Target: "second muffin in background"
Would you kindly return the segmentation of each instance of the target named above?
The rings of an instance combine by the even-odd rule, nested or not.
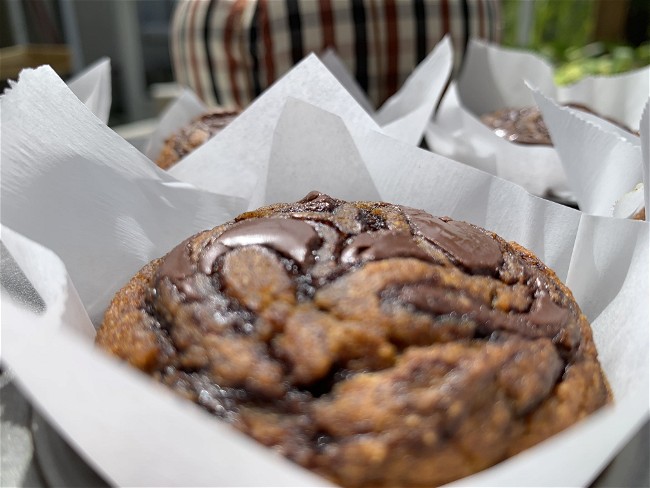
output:
[[[236,118],[241,112],[237,110],[217,109],[213,109],[196,118],[188,124],[167,138],[163,147],[155,162],[161,169],[168,169],[174,165],[181,159],[206,142],[222,130]]]

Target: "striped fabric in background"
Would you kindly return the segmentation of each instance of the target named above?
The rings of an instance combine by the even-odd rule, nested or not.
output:
[[[275,81],[311,52],[318,54],[329,48],[334,49],[377,107],[397,90],[412,71],[447,33],[451,35],[458,69],[469,37],[499,42],[501,25],[499,0],[179,0],[174,13],[171,29],[171,52],[176,81],[189,87],[210,106],[244,107]]]

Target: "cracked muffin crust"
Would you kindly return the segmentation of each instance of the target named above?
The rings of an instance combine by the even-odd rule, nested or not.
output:
[[[98,345],[134,365],[252,437],[307,468],[343,486],[432,486],[458,479],[488,467],[557,433],[611,400],[589,326],[571,294],[554,273],[528,251],[472,224],[432,216],[416,209],[379,202],[345,202],[314,191],[297,203],[273,205],[240,215],[235,220],[187,239],[165,256],[146,265],[115,297],[96,336]]]
[[[156,164],[163,169],[168,169],[188,154],[206,142],[222,130],[228,125],[241,113],[237,110],[213,109],[191,121],[189,124],[167,138],[163,147],[156,160]]]

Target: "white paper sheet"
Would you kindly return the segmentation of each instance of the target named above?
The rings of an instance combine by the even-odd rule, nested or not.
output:
[[[567,194],[569,188],[562,166],[556,151],[553,147],[515,144],[497,136],[471,112],[463,107],[459,97],[457,85],[453,82],[444,97],[435,119],[429,123],[425,136],[428,147],[434,152],[456,160],[516,183],[535,195],[543,196]]]
[[[111,64],[109,58],[102,58],[92,64],[68,81],[69,88],[104,124],[108,123],[112,99]]]
[[[644,200],[646,208],[646,221],[650,221],[650,212],[648,211],[650,207],[650,103],[646,103],[640,126],[642,153],[643,170],[644,192]]]
[[[605,76],[590,76],[585,78],[573,85],[557,87],[556,99],[563,103],[575,103],[585,105],[595,112],[624,124],[634,130],[638,130],[645,102],[650,94],[650,66],[620,74]]]
[[[311,55],[297,65],[278,82],[272,86],[221,132],[170,169],[169,173],[180,180],[185,181],[205,190],[233,196],[241,196],[248,200],[252,199],[259,182],[266,174],[273,133],[283,107],[289,97],[310,102],[340,116],[353,132],[357,127],[376,126],[374,122],[315,56]]]
[[[272,87],[265,93],[263,106],[255,102],[245,111],[254,113],[245,116],[250,120],[252,116],[269,118],[272,127],[277,118],[278,107],[282,105],[288,96],[316,104],[345,118],[351,116],[353,120],[359,118],[357,113],[360,108],[376,121],[386,134],[415,145],[421,141],[428,122],[441,97],[452,69],[453,55],[449,38],[445,37],[436,47],[414,70],[397,92],[376,111],[338,56],[332,51],[325,52],[320,59],[313,55],[307,57],[299,66],[298,70],[304,70],[298,79],[293,71],[280,84],[287,91],[278,91]],[[166,138],[209,109],[193,92],[186,89],[182,96],[169,106],[163,115],[157,128],[150,138],[145,153],[152,160],[156,159]],[[201,187],[201,183],[192,179],[193,166],[206,166],[201,157],[192,162],[179,164],[171,172],[178,178]],[[347,91],[351,99],[334,95],[342,90]],[[329,91],[333,93],[332,102],[327,101],[323,95]],[[261,140],[261,146],[268,147],[268,137]],[[222,148],[213,149],[221,153]],[[232,156],[224,156],[227,160]]]
[[[611,124],[605,121],[596,122],[591,118],[586,118],[578,112],[566,107],[560,107],[557,103],[541,94],[537,89],[532,90],[537,104],[542,112],[568,178],[570,188],[575,195],[580,208],[587,213],[604,216],[612,216],[615,205],[622,197],[640,183],[644,182],[644,165],[641,144],[641,139],[649,140],[650,136],[646,131],[641,138],[630,135],[625,137]]]
[[[26,72],[10,93],[2,98],[2,240],[47,304],[45,313],[38,316],[3,294],[3,361],[14,370],[23,388],[89,462],[114,483],[129,486],[164,485],[201,485],[309,486],[326,483],[260,447],[132,369],[99,353],[79,330],[90,317],[96,323],[116,287],[126,282],[145,262],[164,253],[194,231],[219,224],[250,203],[247,171],[206,174],[204,178],[219,176],[223,187],[246,190],[239,199],[212,195],[173,180],[93,117],[49,68]],[[495,486],[503,484],[586,485],[641,423],[648,413],[648,223],[589,216],[529,195],[518,186],[386,136],[359,106],[349,107],[350,95],[333,84],[313,96],[314,104],[277,96],[301,85],[305,93],[323,65],[303,65],[256,102],[262,107],[275,107],[273,118],[244,118],[218,138],[224,147],[236,147],[244,162],[258,161],[260,199],[284,198],[319,188],[322,182],[355,182],[371,197],[376,190],[379,198],[474,222],[530,248],[574,288],[579,303],[594,325],[594,335],[617,400],[615,407],[600,412],[572,429],[460,484]],[[344,161],[328,170],[322,168],[335,148],[345,148]],[[264,135],[268,147],[246,142],[249,133]],[[347,107],[345,114],[324,112],[318,105]],[[201,169],[195,168],[194,178],[201,178]]]
[[[458,80],[459,97],[464,108],[477,116],[507,107],[524,107],[534,105],[532,96],[525,87],[524,80],[531,80],[545,94],[554,94],[553,67],[541,57],[530,52],[498,46],[478,40],[470,40],[464,64]]]
[[[341,84],[364,110],[371,115],[375,113],[375,108],[365,92],[341,59],[333,49],[328,49],[318,56],[320,60],[337,79]]]
[[[168,105],[160,117],[157,126],[150,136],[145,148],[144,154],[153,161],[157,159],[164,145],[165,140],[174,133],[188,124],[194,119],[200,116],[206,112],[208,108],[197,96],[191,89],[184,88],[180,96]]]
[[[197,191],[189,185],[176,181],[100,122],[72,93],[50,68],[23,71],[20,81],[2,99],[2,167],[2,223],[51,249],[62,257],[93,321],[102,315],[108,300],[121,285],[123,273],[132,271],[165,252],[185,237],[212,225],[216,221],[228,220],[245,209],[246,202],[242,199]]]
[[[453,55],[450,37],[445,36],[405,81],[402,87],[380,107],[374,118],[385,133],[401,141],[416,145],[421,141],[428,122],[431,118],[450,77],[453,63]]]
[[[258,204],[267,203],[293,201],[298,200],[314,189],[335,194],[345,199],[379,200],[380,196],[344,122],[340,117],[295,99],[289,99],[277,123],[273,140],[268,171],[265,179],[266,189],[262,194],[266,197]],[[319,147],[327,150],[314,150]],[[252,204],[248,207],[260,205]]]
[[[572,85],[566,86],[556,86],[553,80],[553,68],[545,59],[534,53],[491,44],[478,40],[470,40],[466,60],[458,82],[460,95],[463,105],[477,116],[506,107],[523,107],[536,104],[531,93],[526,89],[525,81],[531,82],[545,95],[553,98],[563,104],[570,103],[583,104],[603,116],[611,118],[627,125],[634,130],[638,129],[644,102],[647,98],[650,84],[650,67],[643,68],[622,74],[609,76],[589,76]]]

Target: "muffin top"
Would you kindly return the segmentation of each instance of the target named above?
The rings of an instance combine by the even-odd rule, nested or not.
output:
[[[505,108],[480,116],[481,122],[491,129],[498,136],[515,143],[533,145],[553,145],[549,131],[541,112],[537,106],[531,106],[520,108]],[[569,103],[564,106],[597,116],[634,135],[640,135],[637,131],[614,119],[598,114],[585,105],[574,103]]]
[[[273,205],[240,215],[235,220],[187,239],[165,256],[144,267],[116,296],[97,335],[98,344],[295,462],[345,486],[412,486],[441,484],[484,469],[556,433],[609,401],[609,391],[598,362],[589,325],[569,291],[545,265],[523,248],[481,228],[411,208],[379,202],[345,202],[314,191],[296,203]]]
[[[517,108],[506,108],[481,116],[481,121],[486,125],[493,130],[495,134],[509,141],[524,144],[552,145],[549,131],[537,106]]]
[[[156,164],[163,169],[168,169],[188,154],[206,142],[222,130],[228,125],[238,116],[240,112],[236,110],[218,109],[213,109],[196,118],[166,139],[163,147],[156,160]]]

